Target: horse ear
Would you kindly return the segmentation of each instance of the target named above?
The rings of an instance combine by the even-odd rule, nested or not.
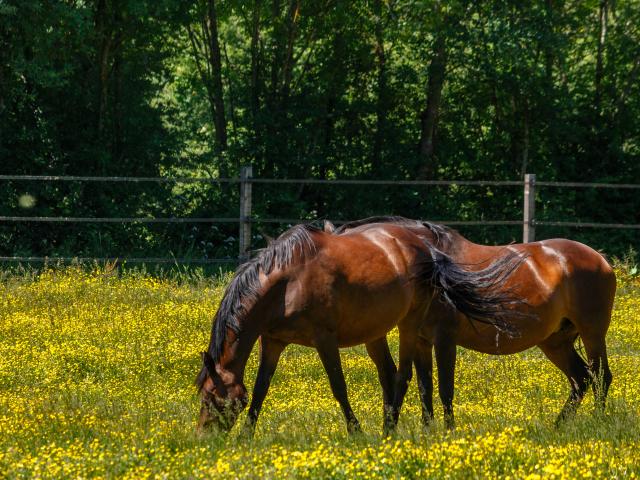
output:
[[[335,226],[332,222],[328,220],[324,220],[323,230],[327,233],[333,233],[335,230]]]
[[[259,229],[259,232],[262,237],[267,241],[267,245],[269,245],[274,242],[274,238],[265,233],[262,229]]]

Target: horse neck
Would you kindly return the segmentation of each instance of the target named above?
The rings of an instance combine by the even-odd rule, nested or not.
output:
[[[231,374],[238,382],[242,382],[247,361],[256,342],[261,333],[267,329],[273,317],[272,312],[274,308],[272,303],[275,299],[279,303],[284,301],[283,297],[285,290],[271,284],[267,284],[262,287],[258,297],[239,320],[239,330],[237,334],[228,328],[222,352],[220,356],[220,367]]]
[[[239,326],[237,334],[227,328],[222,352],[219,358],[219,367],[228,373],[238,382],[242,382],[245,367],[253,347],[260,334],[268,329],[270,323],[277,317],[280,306],[284,305],[284,296],[286,292],[286,273],[292,262],[291,258],[283,261],[276,257],[271,261],[276,264],[280,262],[285,264],[284,266],[276,267],[276,271],[271,271],[271,266],[267,269],[268,273],[263,275],[259,285],[250,301],[251,305],[246,307],[238,321]]]
[[[470,241],[454,230],[450,230],[447,235],[447,238],[443,238],[430,229],[425,229],[420,233],[426,236],[429,241],[439,250],[448,255],[453,256],[463,253],[467,247],[475,246],[477,245]]]
[[[456,261],[463,264],[468,263],[472,263],[488,261],[494,258],[496,251],[503,249],[500,247],[478,244],[469,240],[457,232],[453,232],[452,236],[446,245],[440,249]]]
[[[484,246],[476,244],[462,236],[459,232],[452,230],[449,231],[446,238],[439,237],[432,229],[424,229],[419,231],[419,235],[424,237],[439,250],[459,262],[463,262],[467,261],[471,252],[476,252],[485,248]]]
[[[243,381],[245,368],[254,345],[258,337],[257,329],[244,327],[237,335],[230,331],[228,332],[220,358],[219,363],[220,368],[231,376],[234,383],[242,383]]]
[[[457,254],[462,254],[466,251],[471,247],[476,248],[481,247],[480,245],[473,242],[467,239],[458,233],[454,232],[449,245],[447,249],[451,252],[445,252],[452,255]]]

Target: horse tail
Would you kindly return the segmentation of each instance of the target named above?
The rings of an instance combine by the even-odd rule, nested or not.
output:
[[[513,306],[527,304],[525,300],[513,294],[510,288],[505,285],[507,280],[518,267],[526,260],[526,256],[511,252],[511,253],[496,260],[487,267],[478,271],[469,271],[462,268],[451,257],[425,242],[431,256],[431,260],[426,260],[419,265],[418,277],[424,282],[436,290],[436,295],[443,301],[473,320],[490,325],[512,337],[518,336],[519,333],[510,321],[517,317],[530,316]]]

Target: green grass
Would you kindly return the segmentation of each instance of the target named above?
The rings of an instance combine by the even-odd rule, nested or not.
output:
[[[632,275],[623,275],[608,341],[614,379],[605,416],[593,416],[593,397],[589,393],[574,422],[557,430],[552,423],[568,394],[567,380],[537,349],[504,358],[459,350],[456,378],[457,429],[451,433],[444,430],[439,401],[435,399],[437,419],[427,431],[422,431],[416,386],[412,383],[395,438],[381,439],[381,394],[374,368],[362,347],[344,350],[342,355],[351,401],[366,433],[348,438],[340,409],[332,397],[326,377],[314,350],[291,346],[285,352],[275,376],[253,440],[239,436],[237,427],[229,436],[197,436],[194,428],[199,405],[193,382],[200,367],[199,354],[207,345],[212,318],[226,282],[195,274],[157,278],[136,270],[121,273],[107,268],[89,272],[73,268],[45,272],[0,273],[0,478],[69,478],[74,477],[184,478],[217,477],[403,478],[424,477],[471,478],[512,477],[576,478],[591,475],[603,478],[633,478],[640,474],[640,381],[640,281]],[[255,351],[247,368],[246,385],[251,389],[257,366]],[[397,336],[391,335],[392,351],[397,351]]]

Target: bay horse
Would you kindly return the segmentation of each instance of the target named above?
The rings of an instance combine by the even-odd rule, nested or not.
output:
[[[213,427],[229,431],[248,402],[246,389],[243,382],[246,363],[256,341],[260,338],[260,362],[245,427],[252,433],[280,356],[285,347],[292,343],[316,348],[328,377],[333,395],[342,408],[350,434],[361,429],[349,402],[338,349],[364,343],[377,368],[383,390],[385,432],[395,427],[412,372],[412,364],[415,357],[419,326],[432,300],[436,296],[480,323],[487,322],[506,335],[515,334],[505,316],[513,314],[503,306],[515,300],[500,287],[522,260],[519,256],[502,257],[479,271],[465,271],[448,257],[404,227],[387,223],[357,226],[339,235],[310,225],[299,225],[291,228],[238,268],[226,290],[214,319],[208,349],[202,355],[203,365],[196,382],[201,398],[198,432]],[[397,372],[386,343],[386,334],[396,326],[399,330],[399,363]]]
[[[449,256],[458,264],[472,270],[480,270],[506,256],[521,255],[524,260],[500,286],[503,290],[524,300],[509,307],[524,314],[504,317],[519,333],[518,337],[505,335],[488,323],[478,325],[469,323],[463,312],[452,309],[444,302],[433,302],[421,324],[414,362],[421,400],[423,423],[428,424],[433,417],[432,351],[434,347],[439,381],[439,394],[443,405],[446,425],[451,429],[454,424],[453,404],[454,390],[454,377],[457,345],[483,353],[501,355],[517,353],[535,346],[539,347],[548,359],[565,374],[569,381],[571,392],[556,420],[556,426],[573,416],[586,393],[589,385],[593,386],[597,411],[603,411],[612,376],[608,363],[605,338],[610,322],[616,287],[615,273],[603,256],[586,245],[566,239],[555,239],[503,246],[486,246],[473,243],[454,230],[440,225],[397,217],[374,217],[342,225],[333,233],[344,234],[367,223],[388,223],[403,226]],[[577,352],[574,345],[578,336],[582,340],[586,356],[586,362]]]

